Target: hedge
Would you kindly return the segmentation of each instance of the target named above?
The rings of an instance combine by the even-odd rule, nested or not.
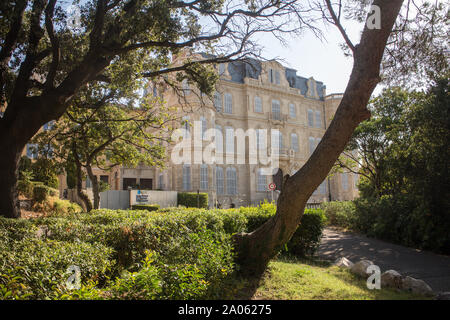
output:
[[[46,200],[48,196],[57,196],[59,191],[55,189],[42,184],[35,184],[33,188],[33,201],[36,202],[42,202]]]
[[[157,204],[141,204],[137,205],[132,205],[131,209],[134,210],[143,210],[152,211],[156,211],[160,209],[160,206]]]
[[[224,295],[223,281],[235,271],[233,246],[231,238],[234,233],[252,231],[273,216],[276,207],[272,204],[265,203],[256,208],[222,209],[209,210],[194,208],[169,208],[158,211],[120,210],[98,209],[87,214],[74,214],[61,217],[51,217],[23,220],[0,218],[0,265],[9,267],[0,271],[0,299],[29,298],[75,299],[218,299]],[[306,210],[300,225],[286,248],[293,254],[312,254],[320,238],[324,220],[321,210]],[[65,271],[69,265],[78,265],[82,271],[82,287],[78,290],[69,291],[64,287]]]
[[[197,193],[179,192],[177,195],[177,205],[179,206],[183,206],[189,208],[208,208],[208,194],[206,193]]]

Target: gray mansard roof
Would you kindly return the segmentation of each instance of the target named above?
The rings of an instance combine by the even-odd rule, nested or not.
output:
[[[231,77],[231,82],[244,83],[244,78],[248,78],[257,79],[261,74],[262,68],[261,61],[252,58],[248,58],[245,62],[237,61],[228,63],[228,72]],[[297,75],[297,70],[285,67],[285,76],[291,88],[295,88],[300,90],[302,95],[306,95],[308,89],[307,84],[308,78],[303,77]],[[321,81],[316,81],[316,89],[320,100],[324,100],[323,91],[326,86]],[[213,57],[213,55],[202,53],[200,54],[205,58]]]

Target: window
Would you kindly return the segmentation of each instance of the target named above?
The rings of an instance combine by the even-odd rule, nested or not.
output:
[[[208,167],[206,164],[202,164],[200,168],[200,189],[205,190],[209,189],[208,188]]]
[[[221,112],[222,110],[222,96],[219,92],[215,92],[214,97],[214,106],[218,112]]]
[[[107,175],[100,175],[100,181],[104,182],[105,183],[109,183],[109,176]]]
[[[265,133],[266,133],[264,129],[257,129],[256,134],[257,132],[257,148],[258,150],[262,150],[266,149],[267,144],[266,141],[266,137]]]
[[[255,96],[254,103],[255,101],[255,106],[254,111],[260,113],[264,112],[263,111],[262,104],[262,100],[259,96]]]
[[[292,103],[290,103],[289,106],[289,114],[291,118],[296,118],[296,109],[294,104]]]
[[[280,84],[280,73],[279,71],[275,71],[275,82],[276,84]]]
[[[260,167],[257,171],[257,191],[262,192],[267,190],[267,176],[262,174],[262,170]]]
[[[315,138],[313,137],[309,137],[309,153],[311,156],[314,151],[316,146],[315,142]]]
[[[271,145],[272,151],[276,154],[278,154],[283,147],[283,140],[282,133],[278,130],[272,130],[271,133]]]
[[[299,146],[298,137],[296,133],[291,133],[291,150],[292,148],[295,152],[299,152]]]
[[[182,89],[185,95],[189,95],[190,93],[190,87],[189,83],[187,79],[184,79],[182,82]]]
[[[326,193],[326,184],[327,180],[325,179],[319,186],[319,193],[323,195],[327,194]]]
[[[269,69],[269,81],[272,83],[274,83],[274,73],[273,69]]]
[[[225,74],[226,69],[226,65],[224,63],[220,63],[222,64],[219,64],[219,75],[221,76]]]
[[[159,181],[158,179],[159,184],[158,185],[158,189],[163,190],[164,190],[165,186],[164,185],[164,175],[165,174],[161,173],[159,175]]]
[[[205,139],[205,136],[207,128],[207,122],[206,118],[202,116],[203,117],[200,117],[201,122],[202,126],[202,138]]]
[[[309,109],[308,110],[308,126],[310,127],[314,127],[314,114],[313,110]]]
[[[27,157],[31,159],[36,159],[38,154],[37,151],[37,144],[27,144],[26,147],[27,148],[26,151]]]
[[[238,194],[237,193],[237,179],[236,168],[232,167],[228,167],[226,170],[227,178],[227,194],[232,195]]]
[[[225,93],[224,96],[225,103],[224,108],[224,113],[232,114],[232,95],[229,93]]]
[[[315,123],[317,128],[322,128],[322,116],[321,111],[317,110],[315,112]]]
[[[359,175],[358,174],[354,174],[354,188],[356,189],[358,186],[359,179]]]
[[[223,138],[222,129],[220,125],[216,125],[215,135],[216,153],[223,153]]]
[[[348,190],[348,175],[347,173],[343,173],[341,174],[342,186],[343,190],[346,191]]]
[[[133,187],[136,186],[136,178],[123,178],[123,190],[128,190],[128,189]],[[86,184],[87,186],[87,183]]]
[[[235,153],[234,152],[234,129],[231,127],[226,127],[225,131],[226,139],[226,153],[231,154]]]
[[[275,120],[281,120],[281,111],[280,102],[277,100],[272,100],[272,118]]]
[[[144,178],[140,178],[139,187],[142,190],[153,190],[153,179]]]
[[[321,138],[316,138],[316,142],[315,147],[316,149],[319,144],[321,140]]]
[[[188,191],[191,189],[191,169],[190,165],[183,164],[182,180],[183,186],[183,190]]]
[[[184,132],[183,134],[184,138],[189,138],[190,136],[190,131],[189,116],[185,116],[182,118],[183,122],[183,126]]]
[[[217,194],[224,194],[224,183],[223,168],[221,167],[216,167],[216,190]]]

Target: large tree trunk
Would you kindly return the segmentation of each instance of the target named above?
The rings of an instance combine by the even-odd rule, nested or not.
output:
[[[278,200],[276,215],[270,219],[258,229],[250,233],[237,234],[234,238],[238,264],[243,275],[258,276],[262,274],[266,268],[268,263],[291,238],[299,224],[307,201],[313,192],[325,178],[350,139],[355,129],[360,122],[370,117],[370,113],[367,109],[368,102],[373,91],[380,79],[379,74],[381,61],[387,41],[403,2],[402,0],[375,0],[373,5],[378,5],[381,10],[381,29],[375,29],[371,30],[365,27],[359,45],[355,46],[354,57],[354,63],[350,79],[341,102],[331,123],[320,143],[312,155],[301,169],[291,177],[286,180]]]
[[[18,170],[18,165],[21,155],[23,147],[21,148],[14,144],[14,142],[2,135],[0,137],[0,148],[1,152],[0,161],[1,174],[0,193],[1,200],[0,203],[0,215],[10,218],[16,218],[20,217],[20,206],[18,196],[17,184]]]
[[[98,177],[93,174],[92,168],[90,165],[86,165],[86,170],[90,179],[92,183],[92,185],[94,201],[93,208],[98,210],[99,206],[100,199],[99,194],[99,186],[97,178]]]

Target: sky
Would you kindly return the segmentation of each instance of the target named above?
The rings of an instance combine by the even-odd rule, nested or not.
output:
[[[347,83],[351,72],[353,61],[352,57],[345,57],[343,52],[339,45],[344,42],[343,38],[337,28],[331,25],[323,29],[326,40],[320,40],[309,31],[300,37],[288,37],[288,47],[282,46],[274,37],[268,34],[259,36],[260,44],[264,47],[263,56],[269,59],[278,58],[283,65],[297,70],[297,75],[303,76],[308,78],[312,76],[315,80],[321,81],[327,86],[327,94],[338,93],[344,92]],[[347,21],[344,26],[349,36],[354,44],[358,43],[363,26],[354,21]]]

